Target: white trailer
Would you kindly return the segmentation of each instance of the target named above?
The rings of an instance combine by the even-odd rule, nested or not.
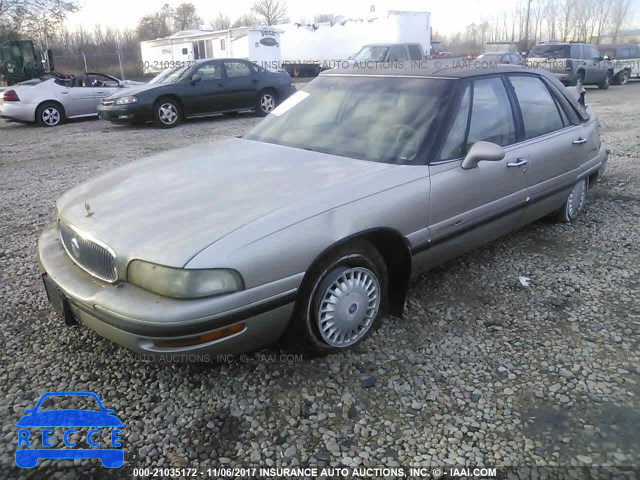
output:
[[[377,43],[418,43],[427,55],[431,48],[431,25],[429,12],[403,11],[389,11],[385,17],[381,18],[349,20],[344,19],[332,23],[308,25],[293,24],[277,25],[281,29],[282,49],[282,68],[286,69],[293,76],[332,67],[338,66],[352,55],[358,52],[363,45]]]
[[[243,27],[221,31],[201,30],[184,31],[164,38],[141,42],[141,55],[144,74],[157,73],[164,69],[200,59],[217,58],[239,58],[251,60],[259,64],[277,64],[281,61],[280,52],[280,30],[273,28],[251,27]]]

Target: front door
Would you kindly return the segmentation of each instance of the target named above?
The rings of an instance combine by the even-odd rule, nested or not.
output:
[[[70,87],[63,87],[60,93],[65,112],[67,117],[72,117],[96,114],[97,112],[94,94],[94,90],[85,75],[75,77]]]
[[[226,101],[226,91],[224,87],[224,75],[221,63],[218,59],[201,63],[192,73],[190,78],[185,80],[180,91],[186,116],[195,116],[224,110]],[[192,80],[196,75],[198,80]]]
[[[420,270],[432,267],[513,230],[517,225],[527,198],[527,189],[524,170],[527,161],[525,152],[516,143],[516,125],[510,101],[502,78],[498,76],[473,81],[467,85],[459,107],[438,160],[430,165],[431,190],[428,219],[431,239],[429,247],[415,260],[421,264]],[[505,158],[498,161],[481,161],[476,167],[467,170],[462,168],[463,160],[472,145],[479,141],[486,141],[502,146],[505,151]]]

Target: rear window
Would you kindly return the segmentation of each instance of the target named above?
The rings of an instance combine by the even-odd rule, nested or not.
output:
[[[547,58],[570,58],[570,45],[548,45],[538,45],[531,50],[529,57]]]

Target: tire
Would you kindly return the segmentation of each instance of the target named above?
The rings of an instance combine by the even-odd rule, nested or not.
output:
[[[598,88],[604,90],[608,89],[610,85],[611,74],[608,72],[603,80],[599,83],[598,84]]]
[[[153,108],[153,122],[155,126],[162,128],[172,128],[180,124],[182,120],[182,110],[180,104],[175,99],[169,98],[162,98],[157,100]]]
[[[626,85],[628,82],[630,77],[630,73],[629,72],[625,70],[625,71],[619,73],[616,78],[616,83],[619,85]]]
[[[265,90],[260,93],[258,98],[255,111],[257,115],[263,117],[269,114],[276,107],[277,103],[277,97],[274,91],[270,90]]]
[[[43,127],[53,127],[61,125],[65,119],[65,115],[63,107],[56,102],[46,102],[38,106],[35,117],[37,124]]]
[[[589,188],[589,182],[588,178],[584,178],[577,183],[573,188],[564,204],[554,213],[554,216],[557,221],[563,223],[571,223],[576,220],[576,219],[584,209],[586,205],[586,199]]]
[[[319,263],[310,270],[301,288],[291,323],[286,335],[289,347],[297,351],[315,356],[324,355],[348,349],[360,343],[378,328],[387,309],[388,299],[388,277],[386,264],[378,250],[366,241],[358,240],[344,245],[331,252]]]

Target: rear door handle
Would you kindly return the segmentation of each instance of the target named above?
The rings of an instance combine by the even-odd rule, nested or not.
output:
[[[526,158],[518,158],[515,162],[511,162],[507,163],[507,167],[518,167],[522,166],[527,165],[528,161]]]
[[[586,143],[588,140],[588,139],[580,137],[579,139],[575,140],[574,140],[571,142],[575,145],[578,145]]]

